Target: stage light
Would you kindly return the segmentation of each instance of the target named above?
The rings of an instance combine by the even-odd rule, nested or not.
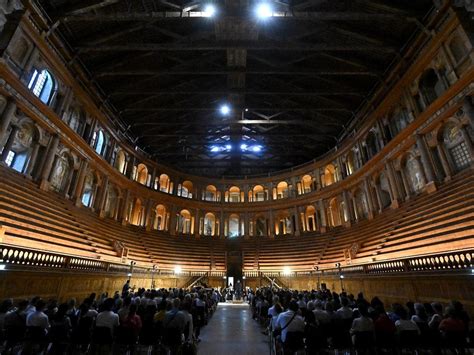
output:
[[[175,274],[179,274],[183,271],[182,270],[181,266],[175,266],[174,271]]]
[[[257,17],[263,19],[265,19],[271,17],[273,13],[273,10],[271,6],[267,3],[262,3],[258,5],[257,4],[256,13]]]
[[[286,265],[283,269],[283,275],[287,275],[286,276],[291,274],[291,268],[287,266]]]
[[[261,152],[262,148],[261,146],[257,145],[256,146],[252,146],[252,151],[257,153],[260,152]]]
[[[216,9],[214,5],[210,4],[209,4],[205,6],[204,13],[204,17],[213,17],[216,13]]]
[[[226,104],[225,104],[220,107],[220,111],[222,115],[228,115],[230,112],[230,107]]]
[[[4,264],[0,264],[0,271],[2,271],[6,269],[6,265]]]
[[[229,144],[228,143],[225,147],[226,150],[230,151],[232,149],[232,145]]]
[[[217,146],[212,146],[210,150],[212,151],[210,152],[217,152],[221,149]]]
[[[340,279],[344,279],[344,275],[340,275]]]
[[[241,144],[240,147],[241,150],[243,151],[247,150],[248,146],[245,144]]]

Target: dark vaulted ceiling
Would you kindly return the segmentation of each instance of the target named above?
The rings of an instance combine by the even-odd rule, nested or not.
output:
[[[210,2],[178,0],[37,0],[58,32],[62,35],[90,74],[92,82],[100,88],[139,146],[160,162],[190,173],[212,176],[260,174],[288,168],[307,162],[331,149],[373,89],[379,85],[391,63],[398,60],[407,42],[420,27],[433,5],[432,0],[289,0],[266,2],[273,10],[273,17],[258,19],[254,10],[259,2],[251,0],[213,1],[217,13],[207,18],[203,12]],[[218,109],[226,103],[232,110],[224,117]],[[241,145],[246,145],[248,150],[242,151]]]

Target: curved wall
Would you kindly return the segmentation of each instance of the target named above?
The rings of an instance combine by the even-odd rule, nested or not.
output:
[[[46,192],[53,192],[68,204],[77,206],[76,219],[101,217],[104,225],[121,223],[124,230],[151,236],[155,234],[158,240],[182,238],[190,245],[216,245],[220,260],[209,269],[226,269],[222,256],[236,244],[249,255],[262,249],[256,245],[268,245],[267,255],[271,259],[273,248],[296,258],[310,248],[313,254],[301,262],[301,270],[317,264],[330,266],[335,262],[350,263],[344,256],[353,243],[357,246],[358,235],[379,224],[385,228],[409,210],[409,204],[416,204],[420,211],[429,206],[423,196],[430,192],[434,198],[459,198],[456,194],[472,178],[474,110],[471,96],[474,88],[473,43],[472,35],[465,31],[465,21],[452,10],[437,12],[425,23],[435,34],[429,37],[423,32],[416,36],[402,59],[384,79],[383,83],[359,115],[358,125],[335,150],[307,165],[267,177],[247,177],[240,179],[212,179],[187,175],[154,162],[137,148],[130,145],[123,128],[59,38],[48,27],[40,12],[32,7],[3,33],[7,44],[2,50],[0,96],[0,144],[3,148],[1,158],[3,164],[27,177]],[[117,241],[126,249],[134,250],[136,242],[129,233],[110,233],[104,242],[104,251]],[[442,247],[455,250],[472,248],[465,226],[472,226],[472,218],[459,227],[462,239]],[[256,255],[254,266],[244,257],[247,269],[277,269],[290,262],[290,257],[279,263],[266,265]],[[155,262],[147,246],[141,251],[132,251],[135,259],[144,264]],[[409,253],[428,254],[440,251],[436,243],[420,244]],[[334,240],[337,251],[325,258],[321,256]],[[403,251],[397,249],[385,257],[389,259],[406,256]],[[187,245],[175,240],[168,250],[185,249]],[[371,251],[357,262],[373,261],[376,251]],[[452,181],[458,184],[450,196],[445,188]],[[321,236],[326,242],[315,247],[315,236]],[[103,254],[117,258],[117,250]],[[208,257],[205,249],[200,251],[204,259]],[[86,252],[88,257],[94,253],[93,248]],[[201,240],[190,243],[189,238]]]

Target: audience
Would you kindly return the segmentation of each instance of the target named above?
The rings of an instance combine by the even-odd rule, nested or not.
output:
[[[440,303],[427,304],[408,302],[404,305],[397,303],[392,304],[387,311],[381,299],[375,297],[369,302],[361,292],[355,297],[344,292],[339,294],[326,290],[314,291],[279,290],[264,287],[248,293],[248,299],[255,319],[266,325],[265,320],[270,319],[269,329],[277,331],[270,332],[275,340],[277,348],[281,348],[283,354],[292,354],[297,351],[306,349],[306,353],[321,353],[321,349],[346,349],[352,345],[357,349],[364,348],[381,349],[410,348],[433,349],[445,346],[457,353],[463,353],[463,346],[467,346],[470,318],[460,302],[453,301],[444,311]],[[305,340],[302,346],[288,348],[287,333],[299,333]],[[292,319],[294,319],[287,328],[283,328]],[[268,311],[261,313],[266,306]]]
[[[77,307],[75,298],[60,304],[55,300],[45,301],[38,297],[33,297],[30,301],[18,300],[15,308],[12,300],[8,299],[0,303],[0,354],[34,354],[47,350],[47,354],[57,354],[72,353],[76,350],[86,352],[91,343],[90,351],[94,352],[94,344],[106,344],[110,339],[110,352],[133,354],[138,343],[155,347],[159,353],[168,351],[171,355],[182,353],[181,345],[192,344],[192,346],[183,348],[190,349],[198,339],[200,328],[207,324],[207,320],[214,311],[218,301],[221,297],[216,290],[198,287],[189,292],[182,289],[168,289],[150,290],[140,289],[136,292],[132,292],[130,287],[124,287],[121,293],[117,292],[110,298],[105,292],[99,296],[92,294]],[[41,347],[36,345],[41,340]]]

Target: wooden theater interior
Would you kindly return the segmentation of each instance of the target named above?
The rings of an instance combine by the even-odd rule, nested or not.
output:
[[[326,285],[330,290],[377,295],[388,303],[461,300],[467,310],[474,311],[474,9],[470,1],[427,0],[407,1],[369,0],[346,1],[302,0],[264,2],[268,7],[255,11],[260,1],[114,0],[7,0],[0,3],[0,298],[84,298],[92,292],[116,292],[129,278],[136,288],[188,288],[199,283],[223,289],[231,276],[253,289],[272,284],[282,289],[311,290]]]

